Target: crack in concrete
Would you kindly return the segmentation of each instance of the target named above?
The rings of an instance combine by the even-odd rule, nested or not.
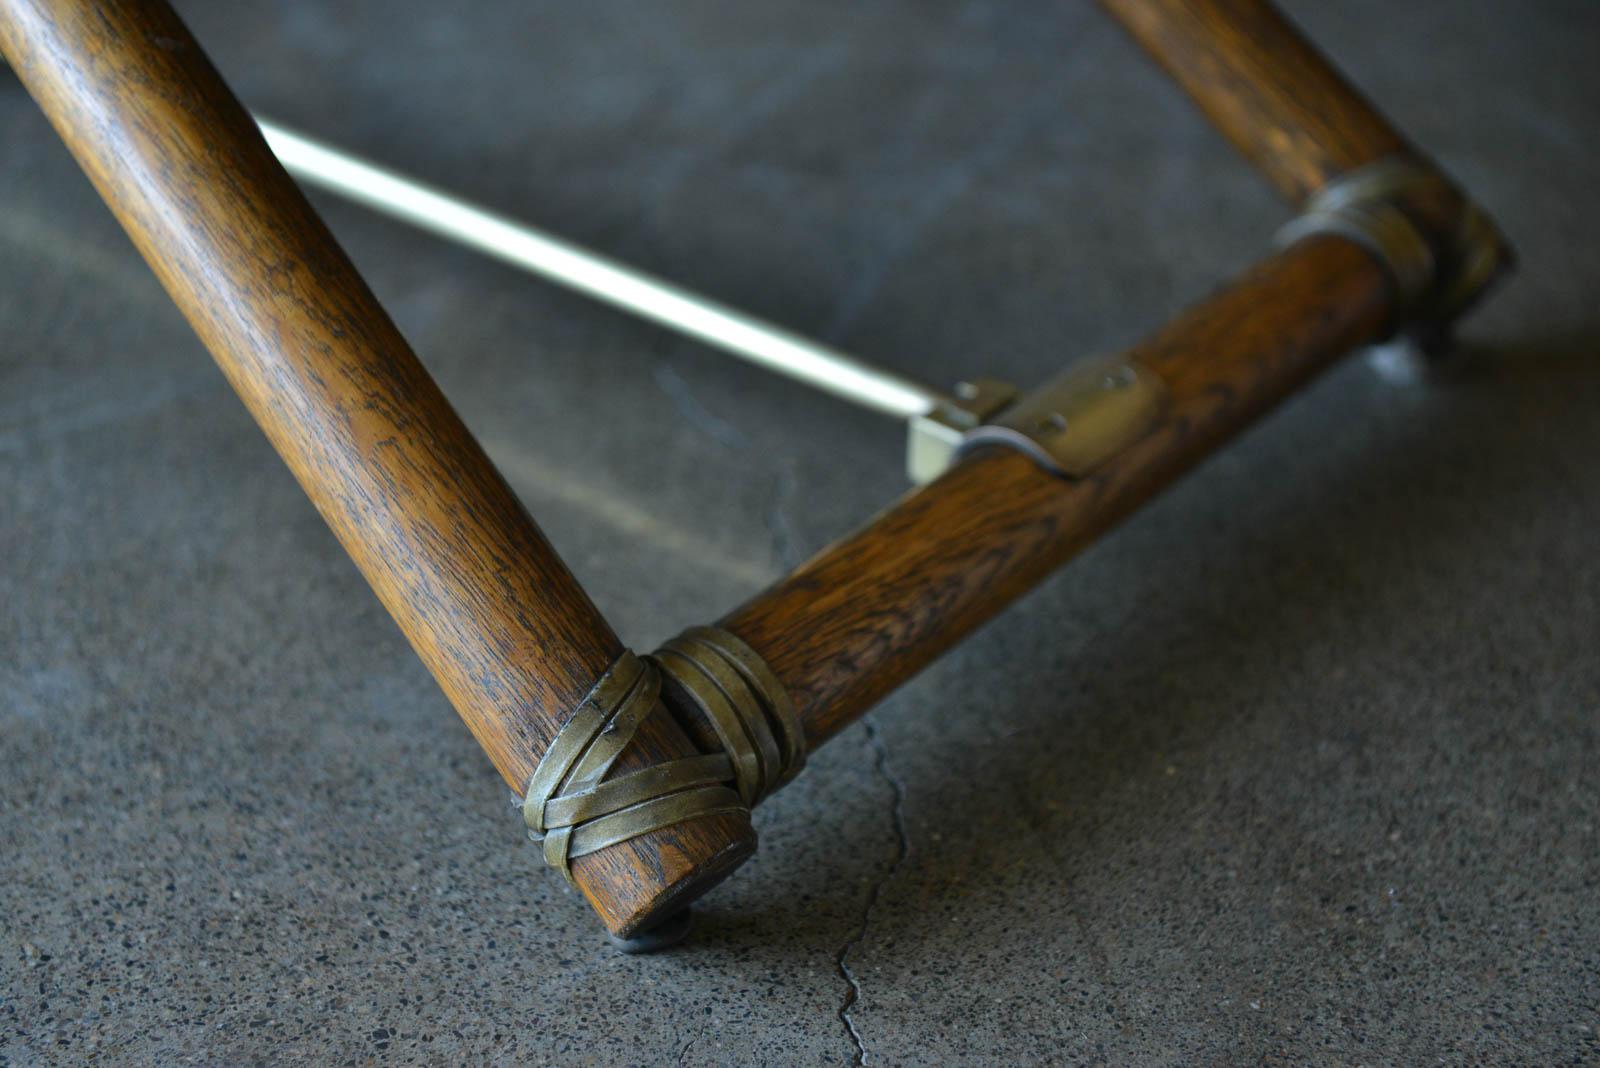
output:
[[[837,1014],[854,1046],[853,1065],[862,1068],[868,1063],[869,1056],[864,1040],[850,1013],[862,996],[862,986],[849,964],[850,952],[864,942],[872,917],[885,886],[894,878],[909,855],[911,844],[905,817],[906,788],[904,783],[893,771],[887,748],[872,717],[868,715],[862,718],[867,740],[874,753],[874,770],[891,788],[891,816],[896,835],[895,852],[885,870],[869,888],[857,927],[853,935],[841,944],[835,956],[836,970],[848,986]]]
[[[689,1040],[684,1043],[680,1049],[676,1062],[681,1068],[686,1062],[686,1058],[690,1050],[703,1036],[705,1029],[703,1025]]]
[[[885,869],[870,887],[855,932],[840,945],[834,956],[835,969],[847,987],[836,1014],[853,1045],[852,1065],[864,1068],[870,1058],[866,1044],[851,1015],[862,996],[862,986],[848,962],[852,951],[864,942],[882,890],[897,874],[910,852],[910,837],[905,817],[906,788],[902,780],[894,773],[887,748],[871,715],[861,718],[867,741],[873,751],[874,770],[891,789],[891,820],[896,834],[894,853]],[[685,420],[723,447],[734,452],[750,452],[751,442],[741,429],[707,409],[677,370],[665,364],[656,366],[653,379]],[[772,539],[774,554],[785,568],[791,570],[799,564],[798,540],[786,509],[798,483],[790,464],[780,464],[765,522]],[[680,1050],[679,1063],[698,1039],[697,1035]]]

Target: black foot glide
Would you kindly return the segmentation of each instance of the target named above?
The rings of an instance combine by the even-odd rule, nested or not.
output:
[[[615,935],[608,935],[613,946],[623,953],[632,955],[653,953],[677,945],[687,937],[693,925],[693,911],[688,907],[657,925],[630,938],[621,938]]]

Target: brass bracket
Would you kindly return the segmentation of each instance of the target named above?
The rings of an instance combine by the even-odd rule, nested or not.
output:
[[[1051,473],[1065,478],[1082,478],[1149,431],[1165,408],[1166,390],[1160,379],[1124,356],[1095,360],[1071,369],[1040,388],[1019,398],[1016,388],[985,379],[957,391],[962,400],[912,422],[908,466],[913,481],[924,483],[946,470],[961,453],[980,445],[1000,444],[1024,451]]]
[[[999,418],[966,433],[957,453],[985,444],[1003,444],[1022,450],[1056,476],[1081,479],[1149,432],[1159,419],[1166,403],[1166,389],[1158,377],[1121,356],[1074,367],[1004,410]]]

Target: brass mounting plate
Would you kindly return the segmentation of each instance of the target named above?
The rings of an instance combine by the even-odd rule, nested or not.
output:
[[[1050,472],[1065,478],[1082,478],[1144,435],[1156,424],[1166,405],[1166,389],[1158,377],[1124,357],[1097,360],[1072,369],[1006,408],[995,420],[975,428],[964,435],[957,454],[984,444],[1002,444],[1025,451]]]

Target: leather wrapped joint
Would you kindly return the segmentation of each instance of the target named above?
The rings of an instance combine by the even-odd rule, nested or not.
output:
[[[1281,228],[1276,239],[1281,248],[1315,235],[1336,235],[1360,245],[1375,258],[1390,279],[1396,298],[1395,330],[1449,324],[1470,309],[1512,262],[1511,249],[1488,215],[1427,163],[1407,156],[1391,156],[1350,172],[1329,183],[1311,197],[1300,215]]]
[[[804,763],[805,745],[791,700],[763,660],[734,636],[714,628],[695,627],[646,658],[625,650],[601,677],[557,733],[530,779],[521,808],[530,839],[542,844],[545,861],[571,881],[570,860],[671,825],[721,812],[744,812],[794,776]],[[714,726],[722,751],[670,761],[614,778],[606,777],[644,719],[662,706],[664,677],[679,713],[695,710]]]

